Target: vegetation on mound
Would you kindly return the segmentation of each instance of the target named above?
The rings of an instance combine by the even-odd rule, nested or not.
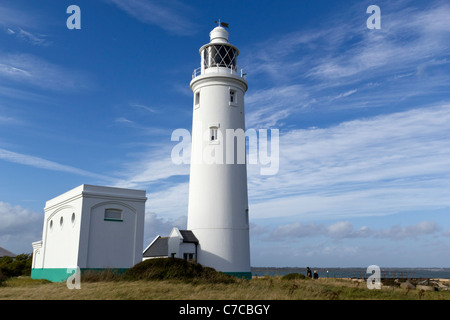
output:
[[[124,280],[128,281],[145,280],[181,280],[187,282],[227,283],[234,283],[236,278],[221,272],[219,272],[212,268],[203,266],[200,264],[176,258],[159,258],[155,259],[149,259],[141,262],[126,271],[122,274],[118,274],[112,271],[108,270],[100,272],[87,272],[82,275],[82,282],[111,281],[117,281]]]
[[[183,259],[173,258],[167,259],[161,258],[163,259],[149,259],[142,262],[129,269],[123,274],[123,278],[127,280],[170,280],[172,279],[188,281],[205,281],[215,283],[233,283],[235,278],[226,274],[219,272],[212,268],[203,266],[200,264],[194,262],[190,262]]]
[[[299,273],[290,273],[285,275],[280,279],[284,280],[288,280],[303,279],[312,279],[304,275]]]
[[[9,278],[13,277],[22,276],[29,276],[31,272],[31,268],[32,258],[31,254],[20,254],[14,258],[7,256],[0,258],[0,286]]]

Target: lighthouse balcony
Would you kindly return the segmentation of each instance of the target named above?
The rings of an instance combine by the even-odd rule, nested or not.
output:
[[[229,74],[241,77],[245,80],[247,74],[241,69],[238,71],[232,68],[224,67],[218,65],[215,67],[211,67],[203,69],[204,68],[200,67],[194,70],[192,74],[192,79],[194,79],[197,77],[202,75],[214,73]]]

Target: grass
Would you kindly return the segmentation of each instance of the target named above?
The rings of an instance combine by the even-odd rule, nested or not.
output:
[[[369,290],[364,282],[355,282],[350,280],[325,278],[317,279],[306,278],[298,274],[291,274],[284,276],[254,278],[250,280],[237,279],[216,271],[210,268],[205,268],[200,265],[177,259],[156,259],[143,261],[120,276],[109,271],[101,273],[87,273],[82,275],[81,282],[81,289],[68,289],[65,282],[55,284],[45,280],[34,280],[24,276],[8,278],[0,287],[0,299],[55,300],[181,300],[187,299],[192,300],[420,300],[450,300],[450,291],[422,292],[418,290],[407,290],[399,287],[383,288],[379,290]]]
[[[88,300],[112,300],[119,299],[144,300],[148,299],[157,300],[250,300],[377,300],[450,300],[450,291],[422,292],[415,290],[407,290],[399,288],[375,290],[369,290],[363,285],[358,285],[349,280],[331,279],[319,279],[315,280],[307,279],[284,280],[280,276],[274,277],[257,278],[250,280],[237,279],[231,283],[227,283],[200,281],[201,282],[178,280],[106,280],[91,282],[81,282],[81,290],[69,290],[65,283],[53,283],[43,280],[33,280],[28,277],[14,278],[8,279],[0,290],[0,299],[36,299],[63,300],[67,299]]]

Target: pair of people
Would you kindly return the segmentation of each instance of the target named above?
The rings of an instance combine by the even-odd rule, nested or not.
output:
[[[317,271],[318,270],[314,270],[314,274],[312,276],[311,271],[311,270],[308,266],[307,268],[307,277],[313,277],[314,279],[318,279],[319,277]]]

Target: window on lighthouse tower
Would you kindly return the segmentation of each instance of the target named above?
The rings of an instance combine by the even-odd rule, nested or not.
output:
[[[195,105],[199,105],[200,101],[200,92],[196,92],[195,95],[195,102],[194,100]]]
[[[234,90],[230,90],[230,101],[231,103],[235,103],[235,92]]]
[[[237,100],[237,91],[235,89],[231,89],[230,87],[229,94],[229,105],[231,106],[238,107]]]
[[[210,140],[211,142],[219,140],[218,139],[218,128],[216,127],[210,127]]]

